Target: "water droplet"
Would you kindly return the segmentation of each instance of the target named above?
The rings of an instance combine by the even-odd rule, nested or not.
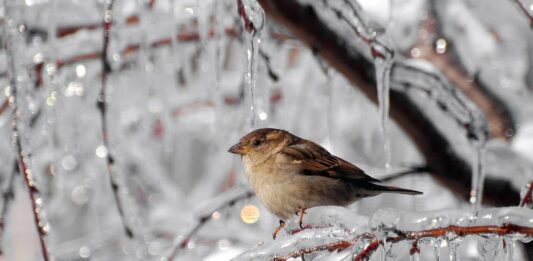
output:
[[[242,221],[247,224],[251,224],[255,223],[259,220],[260,214],[260,212],[257,206],[250,204],[246,204],[248,205],[243,206],[240,212],[240,216]]]
[[[86,74],[86,67],[82,64],[80,64],[76,66],[76,73],[77,77],[81,78],[85,76]]]
[[[11,88],[10,86],[6,86],[4,89],[4,94],[6,97],[10,97],[11,95]]]
[[[84,259],[86,259],[90,258],[91,254],[91,249],[89,247],[85,246],[84,246],[79,249],[79,256]]]
[[[67,155],[62,159],[61,164],[64,169],[68,171],[71,171],[75,169],[77,165],[77,161],[75,157],[71,155]]]
[[[45,67],[45,69],[48,75],[51,76],[55,74],[57,70],[56,66],[54,65],[56,64],[51,63],[47,63]]]
[[[43,54],[41,53],[36,53],[33,57],[33,62],[37,64],[42,62],[43,60]]]
[[[260,112],[258,116],[260,120],[266,120],[268,118],[268,114],[265,112]]]
[[[411,49],[411,53],[410,51],[412,57],[414,58],[418,58],[421,54],[421,53],[420,49],[416,48]]]
[[[65,90],[64,95],[68,97],[75,96],[82,96],[84,91],[84,89],[83,85],[79,82],[70,82]]]
[[[89,198],[88,192],[86,188],[83,186],[76,186],[73,190],[71,194],[71,198],[73,202],[79,205],[82,205],[88,202]]]
[[[446,52],[447,48],[447,43],[445,39],[444,39],[441,38],[436,41],[436,52],[440,54],[442,54]]]
[[[96,151],[96,156],[102,158],[103,158],[107,157],[107,153],[108,153],[106,146],[102,145],[101,145],[97,147],[95,153]]]

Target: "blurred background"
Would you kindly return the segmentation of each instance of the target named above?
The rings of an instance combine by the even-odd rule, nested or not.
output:
[[[203,217],[206,222],[185,245],[176,260],[227,260],[253,247],[271,242],[271,233],[279,221],[253,197],[246,197],[226,205],[227,199],[249,191],[239,157],[226,151],[251,129],[268,126],[287,130],[301,137],[315,141],[337,155],[359,166],[375,178],[384,178],[413,166],[425,166],[425,160],[412,141],[395,122],[380,120],[384,112],[341,74],[331,67],[288,30],[270,20],[255,1],[242,1],[246,14],[256,27],[250,32],[243,23],[235,0],[115,0],[112,6],[102,0],[4,0],[0,9],[3,48],[0,54],[0,153],[2,260],[43,260],[33,213],[36,209],[49,254],[55,260],[167,260],[175,242],[181,242]],[[453,0],[443,2],[426,0],[351,0],[364,14],[367,28],[395,50],[395,59],[411,60],[443,71],[454,82],[476,83],[480,81],[508,108],[513,118],[512,128],[503,129],[499,138],[490,139],[486,145],[495,152],[486,156],[521,163],[495,167],[510,171],[505,178],[517,192],[533,177],[533,34],[526,13],[533,14],[533,1],[491,0],[487,1]],[[432,174],[423,172],[390,179],[387,184],[424,191],[424,195],[415,197],[388,195],[365,199],[349,207],[359,215],[370,216],[379,209],[390,207],[410,212],[471,208],[466,195],[451,190]],[[474,242],[463,245],[462,260],[483,260]],[[521,245],[517,245],[514,258],[527,260]],[[121,219],[110,180],[114,183],[123,214]],[[104,44],[104,16],[109,23],[108,45]],[[132,230],[134,237],[129,239],[124,231],[123,222]],[[20,161],[25,163],[26,175],[20,175]],[[33,189],[29,190],[23,181],[28,177]],[[397,258],[410,259],[407,252]],[[424,260],[433,260],[435,255],[429,254]]]

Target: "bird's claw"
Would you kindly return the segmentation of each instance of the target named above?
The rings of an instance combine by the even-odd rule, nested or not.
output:
[[[275,230],[272,235],[273,239],[274,240],[275,240],[277,235],[281,230],[284,227],[285,223],[283,220],[279,220],[279,225]]]

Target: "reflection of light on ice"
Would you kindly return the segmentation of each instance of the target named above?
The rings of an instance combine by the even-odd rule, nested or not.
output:
[[[268,114],[265,112],[260,112],[258,115],[259,119],[262,120],[266,120],[268,118]]]
[[[248,205],[243,206],[240,213],[241,219],[244,223],[248,224],[252,224],[257,222],[258,221],[260,216],[260,212],[257,206],[250,204],[246,204]]]

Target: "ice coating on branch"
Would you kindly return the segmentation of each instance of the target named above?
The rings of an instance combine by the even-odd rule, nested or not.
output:
[[[382,209],[375,212],[370,219],[369,223],[372,228],[382,228],[386,230],[417,231],[454,226],[466,227],[481,226],[503,226],[507,224],[512,224],[529,228],[533,226],[533,219],[529,218],[533,215],[533,210],[527,208],[513,207],[505,208],[492,208],[480,209],[476,211],[470,210],[447,210],[428,212],[409,213],[394,209]],[[518,239],[526,241],[530,239],[517,236]],[[448,239],[452,239],[457,236],[449,234]]]
[[[303,226],[312,226],[301,231],[298,225],[298,218],[296,215],[287,222],[284,231],[279,234],[276,240],[258,246],[245,252],[234,260],[260,260],[271,259],[275,257],[282,257],[299,250],[319,246],[323,246],[341,241],[351,241],[355,235],[363,232],[368,221],[367,218],[355,214],[351,211],[342,207],[317,207],[306,210],[307,214],[304,217]],[[318,250],[305,256],[311,258],[316,255],[325,250]],[[361,244],[354,247],[361,247],[365,244],[365,240],[361,240]],[[291,235],[284,234],[287,232],[296,234]],[[338,255],[345,256],[342,252]]]

